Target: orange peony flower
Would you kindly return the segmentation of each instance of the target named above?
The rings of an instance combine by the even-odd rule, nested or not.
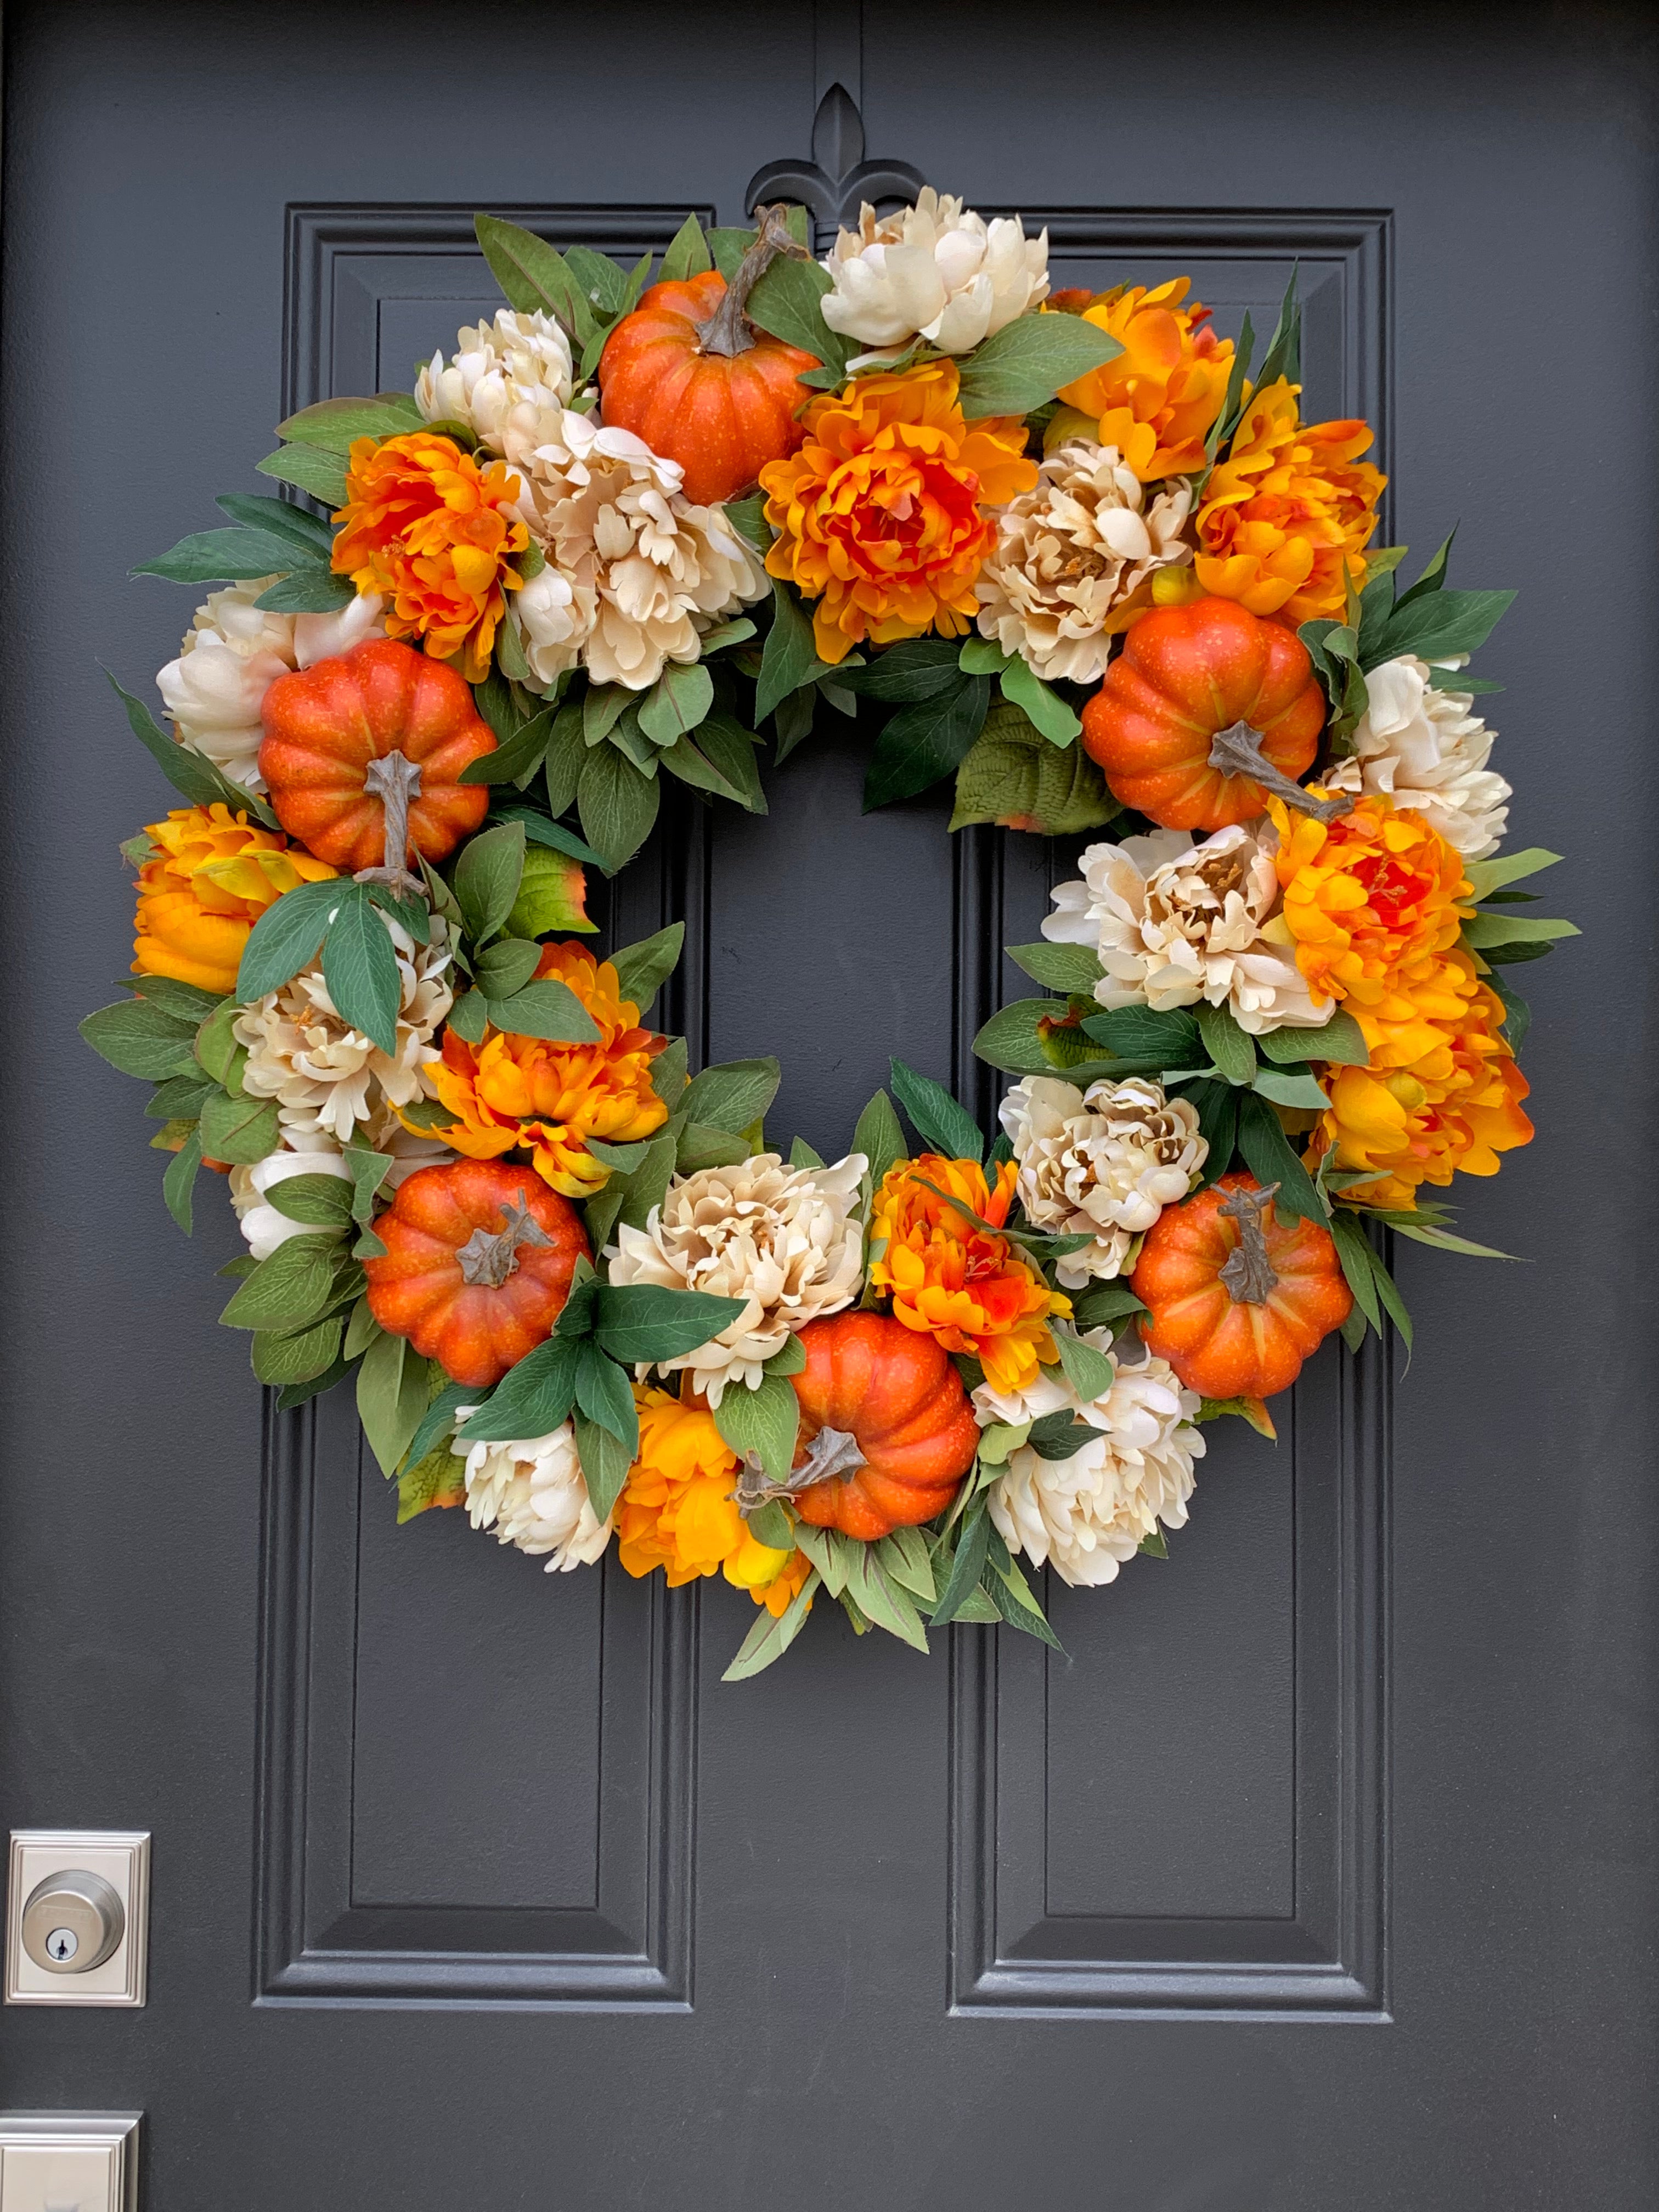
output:
[[[443,1036],[441,1061],[424,1071],[431,1090],[458,1118],[455,1126],[434,1133],[468,1158],[491,1159],[520,1147],[529,1148],[536,1170],[557,1192],[580,1200],[602,1188],[611,1172],[587,1150],[586,1139],[624,1145],[649,1136],[668,1120],[669,1109],[651,1086],[651,1062],[667,1040],[638,1026],[637,1006],[619,997],[617,971],[581,947],[568,944],[545,946],[535,975],[562,981],[575,994],[601,1030],[599,1042],[584,1044],[557,1043],[488,1028],[479,1046],[470,1045],[450,1027]]]
[[[386,598],[386,631],[393,638],[419,638],[435,658],[459,659],[460,672],[471,684],[488,674],[495,631],[505,613],[505,592],[519,588],[522,580],[508,562],[529,545],[527,528],[507,507],[520,496],[520,480],[499,460],[485,471],[448,437],[417,430],[378,441],[361,438],[350,448],[346,502],[340,511],[332,556],[333,570],[349,576],[360,593],[377,592]]]
[[[1034,1266],[1008,1240],[988,1232],[927,1186],[948,1193],[996,1228],[1006,1221],[1014,1197],[1017,1163],[1005,1161],[997,1169],[994,1189],[976,1163],[927,1154],[894,1164],[875,1195],[870,1282],[891,1296],[894,1316],[911,1329],[933,1334],[946,1350],[977,1357],[992,1387],[1008,1393],[1022,1389],[1035,1376],[1039,1362],[1052,1362],[1059,1356],[1047,1322],[1049,1315],[1070,1315],[1070,1300],[1049,1288]]]
[[[332,878],[337,871],[275,832],[249,823],[245,814],[218,804],[175,811],[144,831],[157,850],[138,870],[134,972],[170,977],[222,995],[234,990],[240,957],[254,925],[274,900],[301,883]]]
[[[1295,626],[1314,617],[1344,615],[1348,579],[1358,587],[1364,580],[1364,550],[1376,527],[1376,505],[1388,480],[1373,466],[1357,459],[1374,443],[1370,428],[1356,419],[1301,425],[1297,404],[1300,388],[1281,379],[1252,395],[1227,454],[1213,469],[1196,519],[1199,548],[1194,567],[1205,592],[1239,601],[1251,611]]]
[[[1061,390],[1060,400],[1099,420],[1099,442],[1116,447],[1141,482],[1199,471],[1205,464],[1205,440],[1224,403],[1233,361],[1234,346],[1206,326],[1210,311],[1197,302],[1183,306],[1191,280],[1182,276],[1153,289],[1122,286],[1104,294],[1082,310],[1083,317],[1120,341],[1123,353]],[[1072,295],[1065,292],[1050,301],[1068,312]]]
[[[805,412],[805,441],[798,452],[761,470],[769,521],[781,533],[767,558],[768,569],[815,601],[814,636],[819,659],[834,665],[860,642],[888,643],[934,631],[952,637],[971,631],[978,609],[973,584],[995,538],[996,523],[987,512],[1036,484],[1036,465],[1024,457],[1024,426],[998,418],[967,424],[957,404],[958,374],[951,362],[939,359],[899,374],[869,376],[813,401]]]
[[[1432,988],[1443,956],[1456,945],[1472,895],[1460,854],[1419,814],[1378,793],[1361,798],[1350,813],[1328,823],[1292,811],[1275,798],[1267,805],[1279,836],[1276,866],[1284,896],[1281,913],[1266,926],[1264,935],[1293,951],[1316,1005],[1331,997],[1384,1016],[1392,994]],[[1409,1000],[1400,1018],[1411,1015]]]
[[[615,1521],[620,1562],[631,1577],[641,1577],[663,1566],[670,1588],[719,1572],[777,1617],[786,1609],[811,1571],[804,1553],[767,1547],[753,1538],[732,1497],[739,1461],[720,1436],[713,1415],[701,1401],[685,1402],[663,1390],[635,1387],[640,1423],[640,1451],[617,1504]]]

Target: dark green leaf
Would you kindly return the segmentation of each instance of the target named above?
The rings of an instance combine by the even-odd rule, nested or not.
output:
[[[579,781],[578,806],[584,836],[599,856],[605,872],[613,875],[639,850],[654,824],[660,800],[658,781],[640,773],[612,746],[601,743],[590,752]]]
[[[659,752],[660,765],[682,781],[693,787],[741,805],[745,803],[744,794],[690,738],[683,738]]]
[[[764,331],[808,354],[824,367],[842,372],[848,356],[858,348],[827,327],[821,312],[821,300],[832,288],[832,278],[817,262],[781,255],[765,270],[750,293],[745,309],[750,319]]]
[[[204,1102],[200,1123],[204,1156],[233,1164],[253,1164],[278,1148],[281,1133],[277,1101],[272,1099],[262,1100],[217,1092]]]
[[[1117,1279],[1094,1285],[1085,1291],[1073,1295],[1073,1322],[1079,1328],[1093,1328],[1121,1320],[1125,1316],[1146,1310],[1127,1279]]]
[[[791,1551],[794,1548],[794,1528],[789,1516],[780,1501],[772,1498],[744,1516],[749,1530],[756,1540],[775,1550]]]
[[[1015,1001],[992,1017],[976,1034],[972,1043],[975,1054],[1003,1073],[1018,1075],[1059,1073],[1061,1064],[1053,1053],[1042,1025],[1066,1022],[1070,1008],[1066,1000],[1035,999]]]
[[[1002,1568],[988,1562],[981,1575],[981,1586],[990,1597],[1006,1622],[1065,1656],[1062,1648],[1037,1605],[1018,1568],[1012,1564]]]
[[[1115,1057],[1139,1062],[1157,1061],[1168,1067],[1186,1064],[1199,1048],[1200,1036],[1198,1018],[1186,1010],[1157,1011],[1146,1006],[1131,1006],[1085,1016],[1081,1024],[1085,1033]]]
[[[323,944],[322,970],[328,993],[340,1018],[391,1056],[397,1052],[397,1018],[401,998],[401,979],[395,951],[386,925],[362,884],[347,884]]]
[[[165,1173],[162,1185],[165,1204],[177,1224],[187,1237],[192,1233],[192,1189],[203,1158],[199,1133],[193,1130],[186,1138],[182,1148],[173,1156]]]
[[[1372,1273],[1373,1254],[1358,1218],[1351,1211],[1339,1206],[1334,1210],[1328,1225],[1346,1283],[1364,1318],[1380,1337],[1382,1332],[1381,1313]]]
[[[935,1630],[945,1626],[957,1617],[969,1593],[978,1586],[986,1561],[990,1528],[988,1503],[982,1495],[969,1506],[961,1525],[951,1568],[931,1620]]]
[[[551,977],[534,981],[504,1000],[488,1000],[489,1017],[497,1028],[512,1033],[553,1042],[586,1043],[598,1042],[601,1033],[592,1017],[568,986]]]
[[[1075,1456],[1077,1453],[1100,1434],[1088,1423],[1078,1419],[1071,1411],[1063,1408],[1032,1421],[1027,1440],[1029,1447],[1047,1461],[1063,1462]]]
[[[332,1297],[338,1242],[330,1235],[313,1234],[290,1237],[256,1266],[239,1286],[220,1316],[227,1326],[259,1330],[291,1329],[307,1326],[324,1312]]]
[[[323,1319],[301,1330],[255,1333],[251,1348],[251,1362],[256,1376],[264,1384],[292,1388],[328,1372],[337,1362],[343,1324],[338,1317]]]
[[[1477,650],[1516,595],[1513,591],[1463,592],[1440,590],[1419,599],[1404,602],[1395,610],[1376,650],[1377,661],[1412,653],[1425,659],[1443,659]]]
[[[631,1463],[631,1451],[607,1428],[577,1413],[572,1418],[579,1459],[593,1511],[603,1521],[611,1511],[626,1483]]]
[[[721,1064],[705,1069],[695,1078],[678,1102],[675,1109],[690,1121],[704,1123],[734,1134],[744,1133],[769,1110],[781,1078],[778,1060],[768,1057]]]
[[[761,784],[756,757],[756,740],[732,716],[717,713],[709,715],[697,730],[696,748],[736,795],[739,803],[750,812],[763,815],[769,811]],[[664,754],[665,764],[672,765],[670,755]]]
[[[1020,708],[1004,700],[990,706],[981,733],[957,770],[951,830],[988,821],[1047,836],[1067,836],[1104,825],[1124,811],[1108,789],[1099,769],[1079,744],[1060,749],[1043,738]]]
[[[1255,1093],[1248,1091],[1239,1094],[1237,1147],[1252,1173],[1261,1184],[1279,1184],[1275,1208],[1288,1218],[1301,1216],[1322,1225],[1327,1212],[1303,1163],[1291,1146],[1270,1104]]]
[[[764,1373],[785,1378],[804,1370],[806,1364],[806,1354],[799,1334],[791,1332],[781,1348],[764,1361]],[[791,1164],[823,1164],[814,1153],[811,1163],[794,1163]]]
[[[445,1386],[429,1403],[406,1451],[406,1462],[411,1466],[424,1459],[439,1442],[452,1434],[459,1407],[478,1396],[476,1388],[453,1382]]]
[[[1200,1001],[1195,1011],[1201,1041],[1213,1065],[1226,1079],[1237,1085],[1249,1083],[1256,1067],[1255,1048],[1252,1039],[1238,1024],[1229,1006]]]
[[[645,1284],[604,1285],[596,1292],[594,1334],[603,1349],[623,1364],[654,1363],[680,1356],[701,1346],[738,1319],[745,1309],[743,1301]]]
[[[668,747],[699,726],[713,705],[713,678],[700,663],[670,664],[639,706],[639,726],[648,739],[659,746]]]
[[[574,1405],[581,1340],[556,1334],[535,1347],[513,1366],[479,1405],[477,1391],[467,1394],[477,1408],[460,1429],[456,1440],[465,1448],[475,1443],[534,1439],[551,1434],[569,1414]]]
[[[523,872],[526,834],[522,822],[507,821],[471,839],[462,850],[453,872],[453,889],[465,920],[468,934],[480,945],[504,926],[517,898]]]
[[[709,270],[714,265],[700,222],[694,213],[689,216],[664,253],[658,276],[659,282],[678,282]]]
[[[757,725],[774,711],[780,702],[823,672],[825,665],[818,659],[814,644],[812,622],[793,592],[780,580],[772,580],[773,619],[764,643],[754,714]]]
[[[147,1117],[169,1121],[193,1122],[198,1116],[206,1099],[216,1087],[198,1073],[194,1075],[180,1075],[163,1080],[154,1091],[144,1110]]]
[[[234,814],[241,812],[269,828],[276,828],[276,817],[265,801],[234,784],[206,757],[173,739],[158,726],[147,707],[106,671],[109,682],[123,702],[130,726],[173,787],[192,805],[206,807],[222,803]]]
[[[763,557],[773,544],[773,532],[765,520],[766,496],[758,493],[744,500],[728,501],[725,507],[726,520],[750,549]]]
[[[1015,319],[962,359],[958,405],[969,420],[991,416],[1024,416],[1054,398],[1061,389],[1116,357],[1123,350],[1121,343],[1100,328],[1078,316],[1061,314],[1026,314]]]
[[[278,989],[314,961],[319,946],[347,893],[356,887],[337,878],[299,884],[274,901],[255,925],[242,953],[237,977],[236,998],[246,1006]]]
[[[332,612],[350,605],[356,593],[349,578],[335,575],[325,565],[315,563],[294,568],[264,592],[254,604],[260,610],[289,613]]]
[[[542,947],[534,940],[507,937],[499,939],[479,953],[475,966],[475,982],[489,1000],[507,999],[525,987],[532,978],[541,957]]]
[[[641,1018],[650,1009],[661,988],[672,973],[681,957],[685,933],[684,922],[675,922],[647,939],[624,947],[609,957],[618,979],[618,996],[635,1004]]]
[[[479,246],[509,305],[521,313],[543,312],[555,315],[585,346],[599,328],[585,291],[557,251],[535,234],[504,220],[481,214],[475,220]]]
[[[954,641],[927,637],[902,641],[886,649],[866,666],[840,672],[836,679],[856,694],[896,705],[912,704],[953,695],[963,688],[965,675],[961,650]]]
[[[550,705],[515,728],[511,737],[500,742],[495,750],[467,763],[459,774],[459,781],[467,785],[515,783],[522,789],[546,754],[556,713]]]
[[[982,1163],[985,1147],[983,1136],[972,1117],[943,1086],[894,1057],[890,1062],[890,1079],[893,1094],[927,1146],[945,1157]]]
[[[630,1462],[637,1453],[639,1438],[638,1415],[629,1378],[624,1370],[604,1352],[592,1338],[581,1339],[575,1373],[575,1401],[585,1418],[609,1430],[624,1449]]]
[[[289,540],[308,562],[319,561],[326,567],[332,547],[332,532],[326,524],[291,503],[265,495],[222,495],[216,502],[235,523]]]
[[[956,769],[974,744],[986,718],[990,697],[990,680],[981,676],[960,679],[956,690],[899,709],[881,728],[866,777],[863,800],[865,812],[917,794]]]
[[[528,805],[510,803],[497,809],[499,819],[521,823],[529,843],[569,855],[585,864],[598,866],[602,865],[599,855],[576,833]]]
[[[820,694],[817,686],[810,684],[781,701],[773,715],[775,737],[775,763],[781,766],[811,733],[815,725],[817,705]]]
[[[1238,1092],[1223,1081],[1198,1081],[1185,1087],[1185,1094],[1200,1114],[1200,1131],[1208,1147],[1202,1181],[1206,1187],[1228,1171],[1233,1159],[1238,1122]]]
[[[860,1114],[854,1134],[851,1150],[866,1155],[872,1182],[878,1188],[892,1164],[908,1156],[908,1147],[896,1115],[886,1091],[878,1091]]]

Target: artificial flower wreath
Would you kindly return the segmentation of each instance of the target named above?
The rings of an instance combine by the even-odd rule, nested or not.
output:
[[[124,692],[131,725],[186,802],[128,844],[139,888],[131,996],[82,1024],[106,1060],[154,1083],[167,1204],[187,1232],[198,1168],[222,1172],[249,1248],[223,1320],[252,1333],[253,1370],[291,1408],[353,1374],[364,1431],[407,1516],[442,1505],[561,1571],[617,1553],[630,1575],[724,1576],[762,1607],[727,1679],[754,1673],[788,1648],[822,1587],[852,1618],[926,1650],[927,1625],[1001,1620],[1054,1642],[1022,1561],[1095,1586],[1186,1522],[1205,1419],[1231,1411],[1272,1434],[1266,1407],[1328,1334],[1410,1326],[1370,1227],[1474,1254],[1425,1194],[1525,1143],[1524,1006],[1505,971],[1574,933],[1511,887],[1556,856],[1498,853],[1509,799],[1465,665],[1512,595],[1445,588],[1446,547],[1402,590],[1402,549],[1371,550],[1382,488],[1362,422],[1302,422],[1294,287],[1252,381],[1253,334],[1219,339],[1187,284],[1051,292],[1046,241],[929,191],[810,258],[800,210],[763,209],[754,231],[683,228],[652,275],[481,216],[477,235],[509,304],[420,369],[413,391],[308,407],[258,468],[307,500],[225,496],[230,526],[190,538],[139,573],[214,585],[159,686],[173,734]],[[836,1162],[767,1146],[775,1061],[702,1068],[645,1019],[680,952],[680,925],[599,961],[584,947],[586,868],[617,873],[650,833],[665,776],[760,814],[759,733],[781,763],[829,709],[887,703],[867,775],[872,807],[956,777],[952,822],[1097,836],[1018,964],[1047,994],[1003,1008],[975,1045],[1012,1083],[993,1142],[941,1085],[897,1060]]]

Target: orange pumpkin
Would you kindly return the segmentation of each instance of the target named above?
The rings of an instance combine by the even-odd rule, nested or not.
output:
[[[1231,755],[1237,763],[1248,759],[1253,737],[1267,767],[1292,784],[1314,762],[1326,714],[1325,696],[1304,644],[1285,626],[1261,619],[1232,600],[1208,597],[1182,606],[1156,609],[1137,622],[1097,691],[1083,709],[1083,746],[1103,770],[1115,797],[1162,826],[1182,830],[1211,830],[1254,819],[1265,811],[1264,783],[1249,774],[1226,772],[1210,758],[1218,733],[1246,725]]]
[[[264,694],[259,763],[278,821],[310,852],[344,872],[376,868],[401,876],[410,848],[429,861],[441,860],[483,823],[489,800],[488,787],[460,785],[456,780],[465,765],[494,750],[497,740],[476,710],[470,688],[454,669],[404,643],[382,638],[277,678]],[[404,849],[386,853],[386,825],[406,810]]]
[[[854,1310],[811,1322],[799,1333],[807,1364],[791,1379],[802,1411],[795,1475],[820,1465],[836,1470],[794,1492],[790,1502],[802,1520],[867,1540],[927,1521],[948,1506],[977,1452],[979,1428],[960,1377],[939,1341],[889,1316]]]
[[[1288,1387],[1318,1343],[1346,1319],[1353,1304],[1332,1237],[1323,1227],[1304,1218],[1278,1220],[1268,1189],[1249,1174],[1234,1171],[1197,1195],[1164,1210],[1147,1233],[1131,1285],[1149,1310],[1139,1326],[1150,1351],[1167,1360],[1184,1384],[1210,1399],[1264,1398]]]
[[[576,1260],[591,1253],[577,1211],[529,1169],[468,1160],[422,1169],[409,1176],[374,1226],[387,1253],[364,1261],[369,1310],[383,1329],[407,1339],[419,1354],[435,1359],[455,1381],[482,1389],[490,1387],[532,1347],[547,1339],[568,1298]]]
[[[743,313],[751,288],[778,252],[796,251],[780,209],[762,210],[759,232],[729,288],[717,271],[653,285],[609,336],[598,366],[605,421],[637,434],[659,454],[682,465],[684,497],[699,505],[725,501],[757,482],[762,466],[796,451],[805,435],[795,413],[812,395],[797,379],[817,364],[816,357],[756,329]]]

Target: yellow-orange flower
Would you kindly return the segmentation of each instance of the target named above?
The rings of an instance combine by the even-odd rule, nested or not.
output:
[[[864,641],[884,644],[936,631],[951,637],[970,632],[978,610],[974,585],[984,557],[995,543],[995,522],[985,513],[1036,485],[1036,467],[1024,457],[1023,425],[999,419],[967,423],[957,404],[958,374],[954,364],[940,359],[899,374],[872,375],[811,403],[804,416],[805,441],[796,453],[761,470],[769,521],[780,534],[766,560],[769,570],[816,601],[813,633],[818,658],[833,665]]]
[[[521,495],[520,479],[499,460],[484,470],[448,437],[419,430],[380,441],[359,439],[350,447],[346,496],[333,549],[332,568],[352,579],[360,594],[378,593],[388,601],[384,620],[388,636],[422,639],[435,658],[457,659],[465,680],[476,684],[487,675],[496,629],[504,615],[507,591],[519,588],[522,579],[508,563],[529,544],[526,526],[508,508]]]
[[[1213,469],[1197,518],[1196,578],[1206,592],[1239,601],[1251,611],[1295,626],[1311,617],[1344,614],[1348,579],[1359,586],[1364,579],[1364,550],[1376,527],[1376,505],[1388,480],[1372,465],[1358,459],[1374,443],[1370,428],[1357,419],[1301,425],[1297,404],[1300,388],[1281,379],[1252,395],[1226,457]]]
[[[1276,866],[1283,893],[1281,914],[1266,926],[1263,935],[1295,951],[1297,963],[1316,1004],[1331,998],[1382,1013],[1392,993],[1428,985],[1439,957],[1455,946],[1472,895],[1461,854],[1419,814],[1377,793],[1361,798],[1350,813],[1328,823],[1291,811],[1276,799],[1267,804],[1279,836]]]
[[[243,949],[259,915],[283,894],[303,882],[331,878],[337,872],[278,834],[249,823],[246,813],[218,804],[174,811],[144,831],[156,850],[138,869],[134,972],[170,977],[222,995],[234,989]]]
[[[753,1537],[733,1498],[739,1460],[721,1437],[712,1413],[701,1402],[684,1402],[661,1389],[635,1388],[640,1425],[640,1449],[617,1506],[615,1524],[621,1564],[630,1575],[640,1578],[662,1566],[671,1587],[720,1571],[730,1583],[749,1589],[755,1601],[780,1616],[805,1580],[811,1565],[799,1552],[768,1547]]]
[[[1082,311],[1083,317],[1118,340],[1124,350],[1110,362],[1061,390],[1061,400],[1098,420],[1100,444],[1115,447],[1142,483],[1202,469],[1206,436],[1224,404],[1235,347],[1206,326],[1209,310],[1196,301],[1183,306],[1191,280],[1182,276],[1153,289],[1122,286],[1103,294]]]
[[[1486,1176],[1498,1172],[1500,1153],[1529,1142],[1534,1129],[1522,1106],[1529,1087],[1499,1031],[1505,1011],[1493,992],[1480,980],[1469,955],[1460,948],[1436,963],[1432,981],[1389,1018],[1380,1018],[1362,1006],[1354,1008],[1370,1048],[1370,1066],[1327,1066],[1322,1072],[1331,1103],[1313,1138],[1314,1158],[1334,1147],[1338,1168],[1361,1173],[1383,1172],[1385,1179],[1357,1186],[1347,1193],[1348,1202],[1414,1211],[1418,1188],[1424,1182],[1444,1187],[1456,1170]]]
[[[1017,1163],[1001,1163],[993,1188],[976,1163],[927,1154],[894,1164],[875,1195],[870,1281],[891,1297],[894,1316],[912,1330],[933,1334],[946,1350],[977,1357],[993,1389],[1015,1392],[1032,1381],[1039,1364],[1059,1356],[1048,1322],[1050,1315],[1070,1315],[1070,1300],[1048,1286],[1034,1267],[1010,1241],[979,1226],[972,1214],[998,1228],[1006,1222],[1016,1192]]]
[[[568,985],[602,1032],[598,1042],[582,1044],[553,1042],[489,1028],[476,1048],[448,1028],[443,1036],[441,1060],[424,1072],[437,1098],[458,1117],[454,1126],[434,1132],[465,1156],[485,1160],[526,1146],[538,1172],[556,1190],[573,1199],[586,1199],[603,1187],[611,1172],[587,1150],[587,1139],[623,1145],[648,1137],[667,1121],[669,1109],[651,1086],[651,1062],[667,1040],[640,1027],[637,1006],[620,997],[617,970],[577,945],[545,946],[535,974]]]

